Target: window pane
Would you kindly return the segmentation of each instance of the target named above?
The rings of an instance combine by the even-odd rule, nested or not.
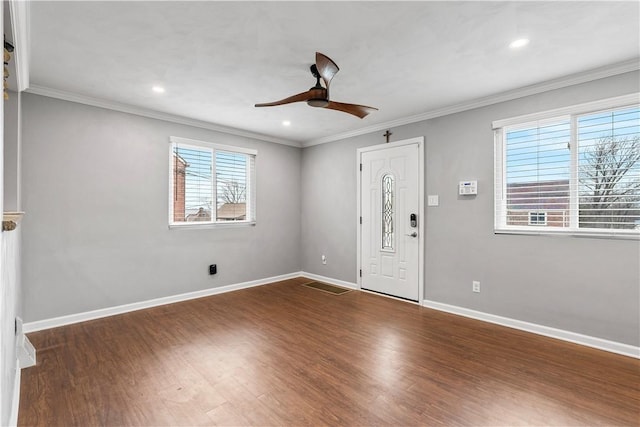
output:
[[[211,213],[213,197],[212,170],[212,154],[210,150],[193,147],[175,146],[173,156],[173,222],[211,221]]]
[[[244,148],[225,146],[199,141],[194,141],[171,136],[172,147],[171,152],[171,176],[170,183],[171,199],[170,224],[183,223],[216,223],[232,221],[254,222],[256,218],[255,167],[257,151]]]
[[[382,177],[382,249],[393,250],[394,226],[394,179],[392,175],[387,174]]]
[[[640,228],[640,109],[635,107],[578,116],[579,210],[579,228],[634,229]]]
[[[545,225],[551,227],[569,227],[570,185],[570,120],[562,120],[556,122],[520,129],[507,130],[505,135],[506,153],[505,175],[506,225]],[[532,210],[536,215],[531,215]]]
[[[248,170],[249,156],[245,154],[219,151],[216,151],[216,158],[217,200],[216,220],[221,221],[243,221],[247,219],[247,195],[250,189],[249,188]]]

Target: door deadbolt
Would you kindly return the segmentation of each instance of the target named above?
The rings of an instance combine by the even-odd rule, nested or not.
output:
[[[410,225],[412,228],[416,228],[418,224],[417,223],[417,216],[415,213],[411,213],[413,214],[410,214]]]

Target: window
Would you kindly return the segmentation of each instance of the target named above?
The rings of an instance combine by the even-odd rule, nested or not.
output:
[[[191,140],[171,136],[170,169],[170,196],[169,225],[174,226],[194,226],[211,224],[255,223],[255,165],[256,151],[241,148]]]
[[[547,222],[546,218],[547,212],[542,211],[544,212],[529,212],[529,218],[528,225],[547,225]]]
[[[640,107],[637,94],[629,96],[528,116],[494,122],[496,137],[495,231],[502,232],[567,233],[640,237]]]

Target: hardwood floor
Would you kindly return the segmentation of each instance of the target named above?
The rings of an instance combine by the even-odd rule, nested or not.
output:
[[[640,425],[640,361],[634,359],[424,308],[387,298],[356,291],[337,296],[299,285],[307,280],[302,278],[29,334],[30,339],[37,349],[38,365],[22,371],[19,425],[260,425],[506,425]]]

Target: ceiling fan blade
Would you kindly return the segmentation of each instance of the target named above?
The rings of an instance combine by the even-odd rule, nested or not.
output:
[[[339,70],[339,68],[334,61],[322,53],[316,52],[316,67],[325,84],[326,88],[328,89],[330,82],[335,75]]]
[[[315,97],[317,91],[313,90],[310,90],[305,92],[297,94],[281,100],[268,103],[255,104],[255,107],[262,107],[275,106],[292,103],[306,101]]]
[[[341,103],[332,101],[329,101],[325,108],[331,109],[348,113],[356,116],[362,119],[372,112],[378,110],[377,108],[360,105],[354,104]]]

